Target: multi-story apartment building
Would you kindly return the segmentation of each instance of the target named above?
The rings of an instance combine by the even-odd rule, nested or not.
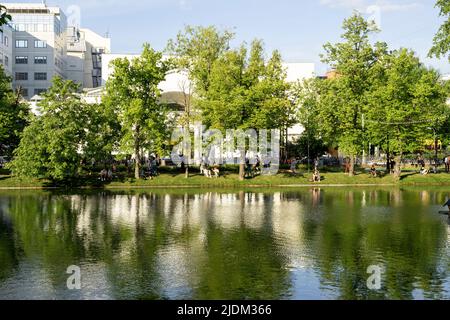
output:
[[[58,7],[50,7],[44,3],[8,3],[4,5],[12,18],[9,26],[3,26],[4,31],[0,35],[0,61],[7,73],[12,76],[14,89],[21,89],[24,98],[30,100],[40,100],[39,95],[50,87],[54,77],[59,76],[65,79],[70,79],[80,84],[82,88],[95,88],[102,85],[102,54],[111,52],[111,40],[107,37],[103,37],[90,30],[76,27],[68,27],[65,13]]]
[[[49,7],[44,3],[35,4],[27,3],[9,3],[5,5],[9,14],[12,16],[11,24],[13,28],[13,56],[12,60],[13,70],[13,87],[16,89],[21,88],[24,98],[30,98],[41,93],[49,88],[53,77],[58,76],[65,78],[66,60],[66,33],[67,25],[66,16],[59,7]]]
[[[8,25],[3,25],[0,31],[0,63],[5,71],[7,75],[11,76],[12,74],[12,38],[13,32],[12,28]]]
[[[72,80],[82,85],[83,88],[96,88],[102,85],[102,55],[111,53],[111,40],[107,37],[103,37],[88,29],[73,27],[69,27],[67,30],[67,78]]]

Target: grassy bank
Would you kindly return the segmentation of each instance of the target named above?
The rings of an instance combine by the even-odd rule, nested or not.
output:
[[[244,181],[239,181],[237,173],[227,173],[217,179],[209,179],[200,175],[196,172],[191,174],[190,178],[186,179],[184,175],[176,172],[170,173],[165,173],[152,180],[136,180],[132,178],[123,177],[118,177],[111,182],[103,183],[96,177],[87,177],[67,182],[62,182],[58,183],[47,180],[18,178],[8,175],[0,175],[0,189],[43,188],[130,188],[142,187],[144,188],[161,187],[169,188],[196,187],[201,188],[216,187],[220,188],[227,187],[278,187],[283,186],[336,185],[398,185],[402,186],[427,185],[446,185],[450,186],[450,174],[442,173],[423,176],[412,170],[403,172],[402,178],[398,181],[389,175],[375,178],[364,172],[359,172],[356,176],[352,177],[340,172],[326,172],[322,173],[322,181],[318,183],[311,183],[311,175],[303,174],[294,175],[288,172],[280,173],[275,176],[258,176],[252,179],[247,179]]]

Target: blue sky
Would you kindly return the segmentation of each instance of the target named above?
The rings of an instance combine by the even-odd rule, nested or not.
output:
[[[438,16],[438,11],[434,6],[434,0],[249,0],[71,0],[48,0],[47,5],[57,5],[67,12],[72,11],[71,6],[78,6],[81,11],[81,26],[92,29],[102,35],[108,31],[112,39],[112,49],[114,53],[135,53],[140,51],[143,42],[148,42],[159,51],[164,48],[169,38],[173,38],[185,25],[208,25],[213,24],[223,28],[233,28],[237,35],[236,45],[243,40],[249,42],[255,38],[264,39],[267,51],[279,49],[287,62],[315,62],[318,75],[325,72],[328,68],[320,62],[319,54],[323,52],[322,47],[327,41],[336,42],[340,38],[342,21],[356,9],[363,13],[366,17],[374,18],[379,24],[382,30],[374,39],[388,42],[391,48],[405,47],[412,48],[422,58],[425,63],[438,69],[443,73],[450,73],[450,65],[447,59],[438,60],[426,58],[431,42],[442,21]],[[21,2],[39,2],[22,0]],[[5,2],[18,2],[20,1],[1,1]]]

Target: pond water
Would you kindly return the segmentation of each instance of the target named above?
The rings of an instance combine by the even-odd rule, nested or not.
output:
[[[439,213],[450,194],[450,189],[430,189],[318,188],[314,189],[260,190],[238,191],[231,190],[161,191],[107,191],[70,193],[66,194],[40,191],[0,192],[0,299],[450,299],[450,229],[448,217]],[[80,267],[81,290],[68,290],[68,266]],[[380,287],[368,289],[369,266],[376,266],[380,272]]]

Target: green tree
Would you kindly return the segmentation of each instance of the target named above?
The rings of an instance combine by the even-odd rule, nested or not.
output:
[[[423,148],[427,139],[435,140],[432,128],[438,128],[446,121],[448,114],[446,102],[448,95],[448,88],[440,78],[440,74],[436,71],[425,67],[411,50],[401,49],[385,56],[376,69],[378,70],[371,91],[367,113],[367,127],[372,133],[374,138],[379,142],[383,141],[389,144],[390,151],[396,154],[395,163],[396,161],[395,176],[400,179],[401,173],[401,162],[403,154],[414,152]]]
[[[145,44],[141,56],[130,61],[126,58],[113,60],[114,71],[106,86],[105,104],[116,111],[122,130],[121,149],[127,152],[133,152],[135,157],[135,178],[140,180],[140,165],[143,149],[162,153],[168,138],[167,106],[158,102],[161,93],[157,86],[165,79],[166,75],[171,68],[171,62],[163,60],[162,53],[153,50],[149,44]]]
[[[247,74],[256,81],[250,85],[250,96],[251,106],[254,111],[250,120],[250,126],[257,129],[281,129],[281,139],[283,147],[286,148],[288,141],[288,129],[298,122],[295,102],[290,97],[291,84],[286,81],[286,71],[282,65],[282,59],[281,54],[275,50],[267,63],[262,60],[262,70],[252,69],[252,59],[247,70]],[[265,51],[262,51],[263,56]]]
[[[360,154],[364,147],[364,140],[363,115],[366,111],[367,101],[367,94],[371,86],[371,68],[384,54],[387,46],[383,43],[371,44],[369,40],[371,34],[378,31],[374,23],[366,21],[358,12],[353,15],[344,21],[343,27],[344,31],[342,36],[343,42],[333,45],[329,43],[324,46],[326,52],[322,57],[323,62],[328,63],[336,72],[336,78],[325,80],[321,98],[320,120],[323,127],[323,131],[329,140],[334,140],[339,146],[340,151],[350,157],[350,175],[354,175],[354,165],[356,156]]]
[[[85,113],[86,111],[85,138],[83,149],[83,157],[85,161],[106,162],[112,158],[112,152],[119,150],[120,134],[120,124],[114,110],[108,105],[103,103],[99,104],[92,104],[84,105]]]
[[[177,39],[169,42],[168,51],[173,54],[180,68],[187,70],[194,85],[194,107],[201,112],[202,120],[207,127],[224,131],[228,129],[273,129],[286,128],[293,123],[292,111],[293,105],[288,98],[289,86],[286,81],[286,73],[282,66],[281,55],[276,50],[268,61],[264,59],[265,54],[262,40],[254,40],[250,46],[250,50],[245,43],[235,49],[230,49],[229,43],[233,38],[234,34],[228,31],[219,31],[214,27],[187,27],[185,31],[178,35]],[[240,179],[244,179],[244,160],[242,157],[240,165]]]
[[[199,26],[195,27],[191,26],[186,26],[185,30],[179,32],[175,40],[173,39],[169,40],[166,50],[168,53],[174,56],[177,66],[181,69],[188,70],[190,77],[194,84],[196,92],[200,95],[204,95],[208,92],[210,85],[210,78],[214,62],[226,52],[230,49],[230,42],[234,37],[234,33],[228,30],[220,31],[214,26],[203,27]]]
[[[12,19],[11,15],[8,14],[6,10],[6,7],[0,4],[0,32],[2,29],[1,27],[6,24]]]
[[[443,24],[438,31],[434,38],[433,42],[433,46],[430,51],[429,54],[430,57],[435,57],[440,58],[446,55],[450,52],[450,0],[437,0],[436,5],[440,11],[439,15],[446,19]],[[450,55],[448,56],[449,60],[450,60]]]
[[[270,60],[266,62],[264,58],[263,44],[258,39],[252,42],[249,56],[247,48],[243,45],[237,49],[228,51],[214,63],[211,72],[209,92],[199,101],[205,123],[215,129],[219,129],[223,131],[227,129],[240,129],[244,130],[251,129],[278,129],[286,126],[290,123],[289,112],[292,105],[288,97],[289,85],[285,82],[286,74],[281,64],[281,58],[278,52],[274,52]],[[240,180],[244,179],[244,155],[241,155],[240,168]]]
[[[96,139],[99,130],[107,130],[107,122],[95,105],[89,105],[82,102],[79,93],[79,86],[72,81],[66,81],[58,77],[54,77],[52,87],[43,95],[44,99],[39,105],[40,116],[32,116],[30,125],[24,130],[20,144],[14,153],[15,157],[9,166],[15,175],[40,178],[50,178],[56,180],[70,179],[79,175],[82,161],[86,159],[85,156],[101,158],[106,150],[101,147]],[[95,155],[92,150],[97,150]]]
[[[10,157],[19,144],[20,140],[20,135],[26,126],[29,110],[28,105],[21,100],[20,91],[14,92],[11,85],[11,77],[6,76],[1,65],[0,66],[0,155],[5,155]]]
[[[291,145],[291,150],[296,153],[311,159],[321,156],[326,150],[326,148],[321,133],[322,128],[319,115],[320,105],[321,85],[322,80],[318,79],[308,79],[301,82],[297,82],[293,87],[290,94],[294,97],[295,104],[298,108],[296,111],[298,120],[304,129],[304,131],[299,139]]]

